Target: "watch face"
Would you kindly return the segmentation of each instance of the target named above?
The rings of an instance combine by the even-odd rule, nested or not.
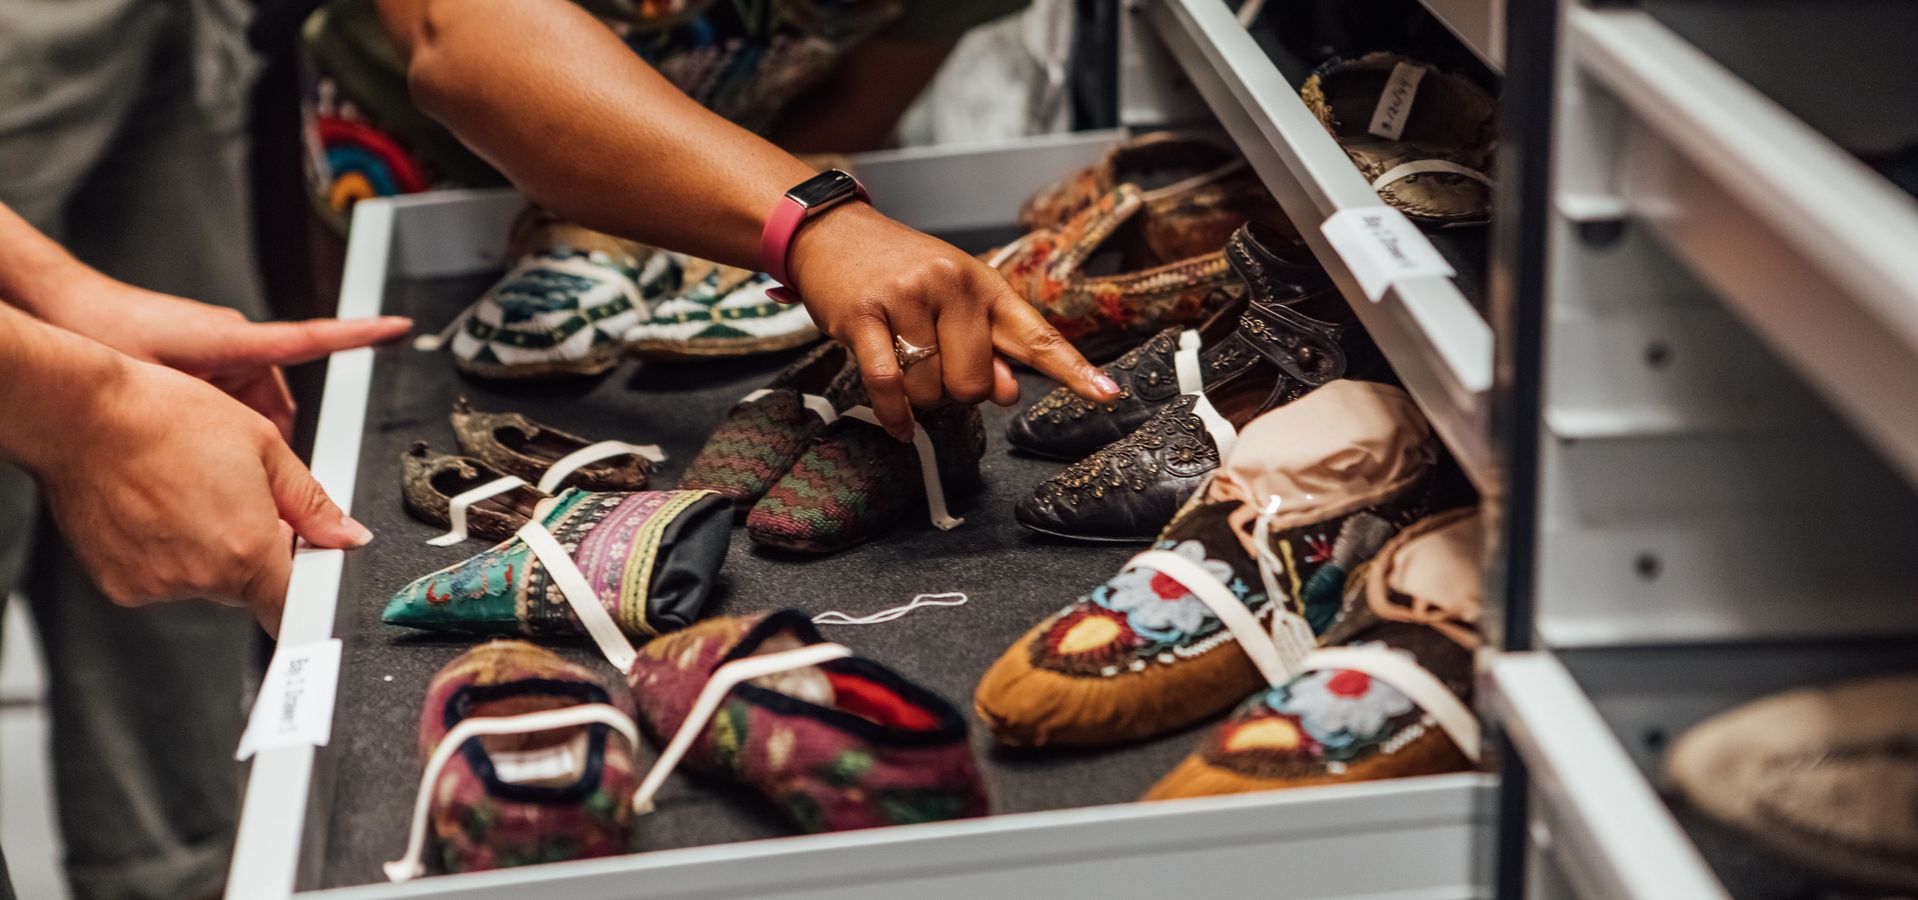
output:
[[[852,175],[840,170],[833,169],[822,173],[798,185],[788,192],[787,196],[809,210],[815,210],[855,195],[856,183]]]

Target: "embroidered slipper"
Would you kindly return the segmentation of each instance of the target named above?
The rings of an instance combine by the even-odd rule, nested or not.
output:
[[[1334,59],[1320,66],[1301,87],[1301,96],[1386,203],[1416,220],[1439,223],[1484,221],[1490,214],[1492,182],[1489,174],[1496,150],[1496,100],[1471,80],[1395,54],[1379,52],[1352,59]]]
[[[934,526],[946,531],[964,521],[948,513],[947,499],[976,492],[982,485],[979,468],[986,439],[977,407],[949,405],[915,412],[915,440],[909,445],[896,441],[880,428],[869,407],[859,405],[845,411],[841,417],[825,428],[788,471],[749,511],[746,522],[750,539],[774,549],[821,555],[844,550],[891,530],[918,508],[926,509]],[[865,402],[863,388],[855,386],[855,401]],[[923,492],[910,489],[913,484],[923,485]]]
[[[656,254],[640,280],[642,293],[649,298],[660,297],[647,319],[624,333],[629,351],[643,358],[663,361],[745,356],[791,349],[819,339],[820,333],[804,305],[779,303],[767,292],[778,285],[767,274],[718,265],[704,260],[661,252]]]
[[[461,450],[498,471],[534,482],[541,491],[552,493],[563,485],[596,491],[636,491],[646,486],[654,464],[666,459],[657,445],[636,445],[615,441],[594,442],[535,422],[517,413],[485,413],[472,410],[466,397],[456,398],[449,420]]]
[[[726,687],[717,673],[765,654],[828,648],[804,612],[784,610],[755,616],[715,618],[642,646],[628,677],[644,730],[656,740],[673,739],[666,753],[683,752],[685,764],[708,775],[738,782],[765,794],[801,831],[819,832],[916,823],[987,815],[989,803],[960,712],[944,699],[870,660],[843,657],[850,651],[820,655],[818,664]],[[709,682],[719,691],[707,698]]]
[[[620,854],[628,851],[635,778],[632,753],[638,737],[628,691],[611,690],[590,671],[524,641],[495,641],[476,646],[447,665],[429,682],[420,725],[420,750],[425,764],[407,849],[401,860],[385,864],[389,879],[400,882],[425,874],[428,852],[443,872],[457,873]]]
[[[1234,230],[1249,219],[1269,220],[1276,229],[1290,227],[1262,184],[1254,179],[1231,179],[1147,201],[1139,187],[1123,184],[1058,228],[1034,231],[986,258],[1066,339],[1095,361],[1111,358],[1166,327],[1196,325],[1244,291],[1243,283],[1233,274],[1222,249]]]
[[[819,346],[775,376],[766,386],[747,395],[728,413],[680,478],[681,489],[712,490],[731,499],[742,515],[790,471],[817,434],[839,417],[839,411],[857,405],[859,374],[855,361],[843,345],[829,341]]]
[[[467,539],[469,535],[497,541],[507,539],[531,517],[538,502],[548,496],[516,476],[503,475],[475,458],[433,453],[426,441],[417,441],[402,457],[402,494],[405,507],[419,520],[450,529],[446,539],[435,539],[434,544],[450,545]]]
[[[396,593],[381,614],[384,622],[420,629],[478,634],[517,634],[533,637],[592,634],[593,622],[583,621],[566,596],[568,581],[579,575],[621,632],[640,639],[688,625],[701,615],[714,587],[729,543],[732,515],[726,499],[705,491],[594,493],[569,488],[542,502],[534,518],[509,540],[453,566],[419,578]],[[554,572],[549,557],[562,551],[573,564],[574,572]],[[527,533],[538,528],[545,538]]]
[[[1275,620],[1297,657],[1339,617],[1346,578],[1400,528],[1423,514],[1435,455],[1428,428],[1404,392],[1378,384],[1340,381],[1255,421],[1214,482],[1168,525],[1151,549],[1134,558],[1120,573],[1032,629],[1001,656],[977,685],[975,711],[1002,743],[1017,746],[1117,744],[1175,730],[1219,713],[1276,677],[1285,663],[1257,647],[1241,647],[1230,620],[1252,628]],[[1284,513],[1260,511],[1275,496],[1283,499]]]
[[[1460,509],[1425,518],[1396,535],[1352,584],[1365,594],[1358,608],[1321,636],[1326,643],[1345,646],[1307,653],[1286,679],[1249,698],[1189,756],[1144,795],[1148,801],[1470,770],[1479,758],[1479,728],[1471,708],[1472,660],[1481,605],[1482,535],[1475,509]],[[1242,640],[1259,641],[1261,636],[1248,633]]]
[[[1865,896],[1918,894],[1918,676],[1903,673],[1875,676],[1787,691],[1758,699],[1713,716],[1688,730],[1673,745],[1664,763],[1668,782],[1685,804],[1754,845],[1842,885],[1872,892]]]
[[[457,368],[468,374],[486,378],[527,379],[601,374],[616,365],[624,346],[623,335],[645,318],[644,304],[635,278],[649,251],[639,244],[563,222],[530,206],[513,225],[509,257],[517,261],[504,277],[436,336],[416,338],[415,347],[430,351],[450,346]]]
[[[1098,163],[1048,186],[1023,203],[1018,216],[1018,224],[1027,230],[1056,227],[1099,200],[1121,184],[1131,184],[1143,191],[1148,200],[1211,183],[1245,170],[1246,164],[1228,140],[1214,133],[1162,131],[1140,135],[1113,146]]]

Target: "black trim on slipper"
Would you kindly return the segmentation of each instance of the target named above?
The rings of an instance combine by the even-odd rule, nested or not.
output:
[[[553,805],[581,803],[600,787],[605,750],[610,727],[598,723],[588,725],[587,755],[580,777],[569,785],[555,786],[516,784],[499,779],[490,756],[479,737],[469,739],[460,747],[460,752],[489,795],[512,801]],[[591,703],[610,704],[610,695],[597,685],[569,680],[535,678],[490,685],[466,685],[456,690],[446,701],[443,722],[449,730],[459,722],[470,717],[473,705],[509,698],[532,695],[560,696],[578,700],[582,704]]]

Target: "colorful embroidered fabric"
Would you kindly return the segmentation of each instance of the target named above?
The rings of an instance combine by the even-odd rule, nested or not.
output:
[[[447,872],[466,872],[626,853],[632,817],[630,799],[638,783],[633,771],[632,748],[606,725],[589,725],[523,736],[470,739],[448,762],[433,787],[429,818],[437,862]],[[631,701],[626,689],[609,690],[592,671],[565,661],[546,650],[522,641],[493,641],[473,648],[444,667],[429,684],[420,722],[420,757],[428,759],[451,728],[470,717],[511,715],[592,703],[610,704],[631,715]],[[509,767],[515,761],[538,763],[543,779],[521,777],[533,766]]]
[[[1025,229],[1054,228],[1095,203],[1119,184],[1132,184],[1147,192],[1196,178],[1219,177],[1244,163],[1228,143],[1213,135],[1200,133],[1155,132],[1137,136],[1114,146],[1095,164],[1044,187],[1023,203],[1016,221]]]
[[[816,340],[821,335],[804,305],[779,303],[767,293],[776,283],[766,274],[724,266],[675,254],[659,253],[640,280],[642,295],[655,303],[648,317],[623,335],[633,351],[642,356],[656,358],[739,356],[787,350]]]
[[[629,635],[642,638],[686,626],[700,615],[712,590],[729,541],[731,514],[725,499],[706,491],[647,491],[628,493],[594,493],[568,488],[547,504],[537,518],[570,554],[616,623]],[[563,593],[528,545],[516,537],[453,566],[415,580],[392,597],[382,616],[384,622],[423,629],[485,634],[522,634],[530,637],[585,634]]]
[[[736,781],[761,792],[803,832],[835,831],[980,816],[989,813],[987,794],[968,741],[965,720],[949,702],[873,662],[855,657],[735,687],[688,752],[685,765],[710,775]],[[790,649],[823,641],[804,612],[787,610],[757,616],[713,619],[645,644],[628,677],[644,729],[662,743],[675,734],[707,681],[719,665],[763,651]]]
[[[742,512],[752,506],[786,475],[827,424],[818,411],[807,406],[803,394],[823,397],[836,413],[855,404],[860,379],[854,359],[842,344],[827,341],[773,378],[764,395],[735,405],[679,479],[681,488],[713,491],[731,499]]]

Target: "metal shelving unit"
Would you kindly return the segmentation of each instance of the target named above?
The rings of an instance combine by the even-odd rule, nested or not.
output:
[[[1504,36],[1506,0],[1420,0],[1429,12],[1442,23],[1469,49],[1491,68],[1502,71],[1504,62]]]

